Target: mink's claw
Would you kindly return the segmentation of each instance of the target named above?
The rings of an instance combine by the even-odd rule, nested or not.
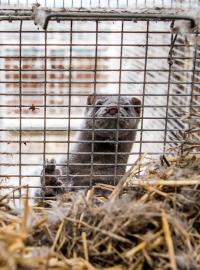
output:
[[[49,162],[48,158],[45,162],[45,173],[49,173],[50,174],[54,172],[56,168],[56,163],[55,159],[51,159]]]
[[[64,192],[64,189],[62,180],[60,178],[61,173],[60,169],[56,168],[56,163],[55,159],[51,159],[50,161],[48,160],[46,160],[44,169],[41,174],[41,185],[42,195],[45,197],[54,197],[58,194],[60,194]]]

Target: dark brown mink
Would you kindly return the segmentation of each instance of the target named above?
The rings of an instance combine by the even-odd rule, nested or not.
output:
[[[116,184],[125,173],[127,161],[135,139],[141,111],[141,102],[138,98],[125,96],[98,96],[90,95],[87,99],[87,106],[85,110],[85,118],[83,122],[82,129],[79,133],[76,146],[69,155],[65,155],[62,160],[63,165],[58,168],[54,159],[47,161],[45,168],[41,175],[41,190],[42,196],[51,197],[64,192],[66,190],[73,190],[74,186],[87,187],[97,183]]]

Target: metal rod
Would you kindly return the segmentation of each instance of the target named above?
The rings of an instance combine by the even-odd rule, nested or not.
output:
[[[22,19],[20,22],[19,37],[19,57],[20,55],[19,62],[19,119],[20,117],[19,126],[20,131],[19,134],[19,186],[21,186],[22,172],[21,164],[22,148],[22,132],[21,134],[22,126],[22,118],[21,120],[22,112],[22,95],[21,97],[22,89],[22,74],[21,70],[22,62],[21,58],[22,54],[22,49],[21,45],[22,41],[22,34],[21,32],[23,24],[23,23]],[[19,197],[21,197],[21,190],[19,190]]]
[[[103,13],[97,12],[70,12],[66,13],[52,13],[47,15],[44,22],[43,29],[47,29],[49,21],[54,18],[54,19],[65,20],[63,19],[69,20],[73,19],[80,20],[96,20],[97,18],[101,21],[110,20],[114,21],[115,20],[124,20],[128,21],[137,20],[143,21],[152,20],[169,20],[167,21],[174,20],[185,20],[190,22],[190,26],[192,30],[196,25],[195,20],[194,18],[190,16],[179,15],[175,15],[153,14],[142,14],[127,12],[122,13],[124,12],[119,13],[115,12],[101,12]]]

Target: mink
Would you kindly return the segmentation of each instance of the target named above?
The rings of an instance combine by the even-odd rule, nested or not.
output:
[[[77,142],[74,150],[72,150],[70,154],[64,156],[62,160],[62,165],[59,170],[54,159],[48,161],[44,169],[41,174],[41,188],[42,196],[47,197],[53,197],[64,192],[66,190],[76,186],[83,187],[94,185],[98,183],[113,184],[117,184],[120,179],[124,174],[126,170],[126,165],[135,139],[141,111],[141,102],[138,98],[125,96],[98,96],[90,95],[87,99],[87,106],[85,110],[85,117],[83,123],[82,130],[79,132]]]

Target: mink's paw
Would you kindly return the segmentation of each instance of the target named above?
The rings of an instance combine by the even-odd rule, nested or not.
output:
[[[61,174],[61,173],[60,169],[56,168],[56,161],[53,159],[49,160],[51,161],[46,160],[46,163],[44,168],[41,174],[41,192],[42,197],[54,197],[59,194],[64,193],[64,188],[63,183],[60,178]]]
[[[50,174],[54,173],[56,169],[56,160],[55,159],[51,159],[49,162],[48,158],[45,162],[45,166],[44,170],[45,168],[45,173]]]

